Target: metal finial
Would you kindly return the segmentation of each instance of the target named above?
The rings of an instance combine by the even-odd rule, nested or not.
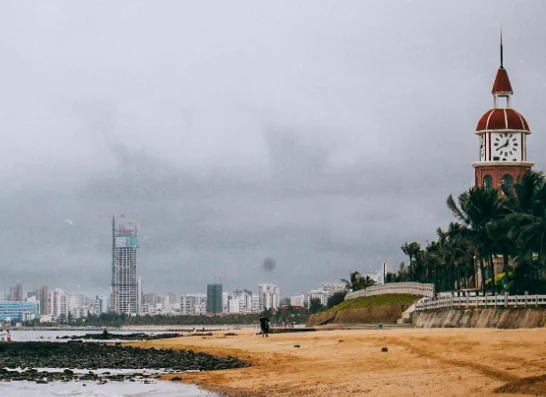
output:
[[[502,26],[501,24],[500,39],[500,67],[503,68],[503,48],[502,31]]]

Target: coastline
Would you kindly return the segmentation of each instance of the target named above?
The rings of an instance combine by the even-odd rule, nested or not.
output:
[[[183,381],[229,397],[249,397],[269,395],[290,397],[301,396],[419,396],[423,395],[462,396],[497,396],[500,392],[505,396],[546,395],[546,335],[542,329],[497,330],[493,329],[417,329],[317,331],[312,333],[274,334],[267,338],[257,337],[255,328],[237,331],[237,336],[226,337],[222,332],[209,337],[172,339],[130,343],[135,346],[194,350],[220,356],[230,355],[251,363],[248,368],[165,375],[161,378],[167,380],[180,375]],[[389,352],[381,352],[382,347],[387,347]]]

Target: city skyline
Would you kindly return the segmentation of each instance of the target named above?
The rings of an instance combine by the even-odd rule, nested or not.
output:
[[[477,152],[473,133],[482,111],[491,105],[490,88],[497,67],[500,21],[504,28],[504,63],[515,89],[514,105],[530,122],[534,133],[528,155],[536,162],[536,169],[546,169],[540,150],[546,145],[546,122],[541,105],[546,102],[545,56],[539,49],[546,30],[541,18],[546,5],[542,2],[479,1],[426,4],[427,14],[413,4],[346,2],[342,5],[307,1],[306,6],[280,1],[257,8],[250,2],[215,2],[215,14],[202,4],[165,3],[161,8],[145,3],[99,5],[92,3],[69,8],[55,2],[33,6],[8,2],[0,14],[0,84],[0,118],[6,138],[0,148],[0,252],[0,271],[5,280],[21,280],[26,284],[70,287],[74,294],[109,294],[112,241],[107,225],[112,214],[122,212],[141,227],[139,271],[145,291],[197,291],[221,277],[227,291],[268,282],[280,285],[285,296],[347,277],[350,271],[376,272],[384,261],[395,266],[407,260],[399,247],[409,239],[424,242],[435,237],[434,230],[454,220],[444,203],[449,194],[458,194],[473,185],[471,164]],[[272,270],[261,265],[267,257],[276,260]]]

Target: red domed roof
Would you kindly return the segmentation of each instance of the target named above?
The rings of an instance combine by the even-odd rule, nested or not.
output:
[[[481,118],[477,125],[476,132],[491,130],[510,130],[521,131],[530,133],[530,129],[526,120],[520,113],[513,109],[507,108],[495,108],[487,111]]]

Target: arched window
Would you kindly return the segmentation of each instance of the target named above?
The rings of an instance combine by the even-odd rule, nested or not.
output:
[[[506,194],[512,191],[513,189],[513,179],[512,175],[508,174],[505,174],[502,178],[502,189],[505,194]]]
[[[483,187],[487,189],[492,189],[493,187],[493,179],[490,175],[486,175],[483,179]]]

